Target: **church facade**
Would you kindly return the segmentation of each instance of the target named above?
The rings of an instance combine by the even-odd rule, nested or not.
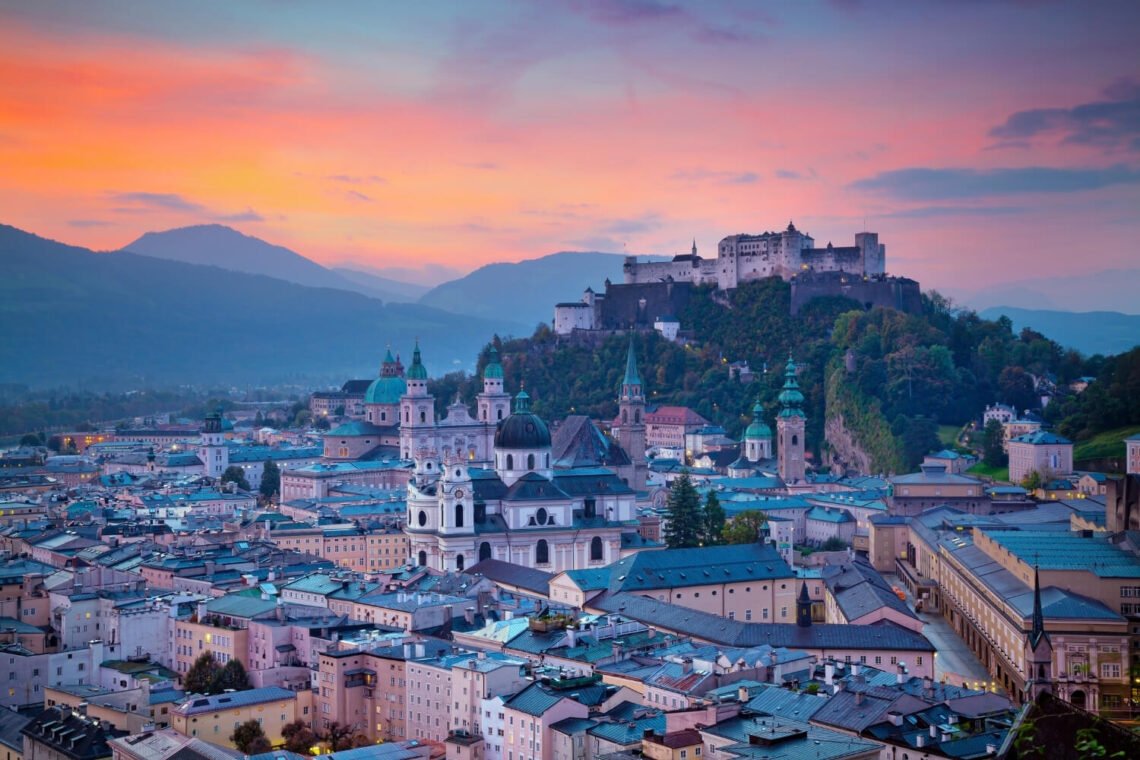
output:
[[[442,571],[460,571],[484,559],[495,559],[552,572],[603,566],[620,559],[623,533],[636,533],[637,489],[645,487],[644,397],[631,344],[618,405],[628,422],[622,429],[620,444],[630,461],[620,472],[601,466],[557,467],[552,458],[552,436],[546,423],[529,409],[529,396],[522,390],[515,396],[513,410],[508,410],[509,397],[502,390],[503,372],[494,353],[484,372],[484,392],[480,395],[474,420],[460,403],[449,407],[448,419],[456,418],[457,425],[435,424],[431,417],[431,399],[415,380],[418,353],[408,373],[408,392],[401,410],[401,448],[407,426],[407,451],[414,463],[414,474],[408,486],[406,525],[411,563]]]

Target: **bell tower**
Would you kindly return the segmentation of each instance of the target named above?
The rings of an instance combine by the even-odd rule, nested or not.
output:
[[[211,478],[220,478],[228,466],[228,450],[225,445],[222,423],[222,409],[219,405],[214,411],[207,414],[202,429],[198,454],[204,466],[202,473]]]
[[[619,399],[619,427],[618,442],[630,458],[629,474],[625,478],[630,488],[639,491],[644,489],[647,477],[645,407],[642,383],[638,372],[632,332],[631,332],[627,355],[626,369]]]
[[[488,361],[483,372],[484,390],[479,395],[477,401],[478,413],[478,422],[494,425],[510,415],[510,395],[504,392],[504,372],[499,360],[498,350],[492,345],[488,353]]]
[[[805,476],[804,445],[804,437],[806,421],[802,406],[805,399],[798,388],[797,373],[797,366],[790,356],[786,367],[784,387],[778,397],[781,407],[777,420],[777,461],[778,474],[785,484],[790,484],[803,481]]]
[[[437,489],[441,513],[439,522],[441,535],[472,535],[474,531],[474,512],[471,482],[466,463],[458,458],[450,458],[441,465],[441,474]]]
[[[413,361],[406,374],[406,393],[400,398],[400,440],[401,456],[404,460],[413,458],[417,450],[427,445],[435,424],[434,413],[434,399],[428,392],[427,387],[428,373],[422,362],[421,354],[417,339],[413,355]]]

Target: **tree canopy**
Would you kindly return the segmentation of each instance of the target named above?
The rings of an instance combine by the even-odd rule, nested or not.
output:
[[[271,459],[266,459],[263,469],[259,490],[261,496],[270,501],[280,490],[280,469],[276,463]]]
[[[258,754],[270,751],[272,746],[261,725],[257,719],[251,719],[242,723],[234,729],[234,733],[229,737],[238,750],[248,755]]]
[[[688,473],[684,472],[673,481],[667,499],[665,521],[664,539],[668,548],[686,548],[695,547],[700,544],[704,529],[699,496]]]
[[[220,480],[222,484],[231,483],[235,483],[238,488],[248,491],[250,487],[249,483],[242,468],[236,465],[230,465],[222,474]]]
[[[767,522],[767,518],[762,512],[754,510],[748,510],[737,513],[727,523],[723,532],[723,541],[728,544],[742,544],[755,543],[759,541],[759,533],[761,529]]]

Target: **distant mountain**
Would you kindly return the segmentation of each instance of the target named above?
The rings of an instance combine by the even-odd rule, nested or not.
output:
[[[369,274],[403,284],[411,284],[423,286],[425,290],[463,276],[465,270],[433,262],[427,262],[418,267],[392,266],[379,267],[356,261],[349,260],[338,264],[333,268],[344,268]]]
[[[400,299],[390,298],[386,300],[414,301],[429,290],[429,286],[403,282],[379,276],[366,271],[342,267],[334,267],[330,270],[345,279],[362,287],[379,292],[398,293],[402,295]]]
[[[986,309],[997,306],[1026,309],[1084,312],[1095,310],[1107,310],[1130,314],[1140,314],[1140,269],[1116,269],[1068,277],[1034,278],[988,286],[975,292],[953,293],[956,300],[976,310]]]
[[[149,232],[125,247],[126,251],[151,257],[188,263],[214,266],[233,271],[270,276],[300,285],[348,290],[392,302],[413,302],[421,292],[407,292],[398,283],[347,277],[284,247],[271,244],[223,225],[212,224],[186,227],[159,232]]]
[[[591,252],[562,252],[516,263],[498,263],[484,266],[459,279],[438,286],[421,297],[419,303],[476,315],[484,318],[521,323],[527,327],[526,334],[539,322],[552,322],[555,303],[566,301],[578,301],[588,286],[602,293],[606,278],[621,283],[623,257],[619,254]]]
[[[419,336],[428,369],[435,375],[461,366],[473,368],[477,352],[501,325],[414,304],[384,304],[366,296],[341,290],[303,286],[273,278],[123,252],[99,253],[49,240],[0,224],[0,381],[97,389],[144,387],[149,385],[277,383],[321,378],[332,381],[376,375],[387,342],[409,362],[414,339]]]
[[[1004,315],[1010,317],[1016,332],[1027,326],[1045,335],[1063,346],[1074,348],[1087,355],[1099,353],[1106,355],[1122,353],[1140,344],[1140,316],[1112,311],[1070,312],[1064,311],[1023,309],[1005,306],[998,306],[982,310],[979,314],[982,318],[994,320]]]

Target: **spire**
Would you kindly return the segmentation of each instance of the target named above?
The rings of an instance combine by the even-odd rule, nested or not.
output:
[[[514,411],[516,414],[530,411],[529,410],[529,406],[530,396],[520,386],[520,391],[515,397],[515,406]]]
[[[1032,625],[1029,640],[1031,648],[1035,649],[1043,637],[1048,640],[1048,635],[1044,630],[1044,624],[1040,591],[1038,567],[1035,562],[1034,569],[1034,598],[1032,618]]]
[[[778,397],[782,407],[779,413],[780,417],[803,417],[804,413],[801,407],[804,401],[803,394],[798,390],[797,368],[794,360],[790,355],[785,372],[785,382],[782,390]]]
[[[631,330],[629,345],[627,355],[627,362],[625,376],[623,380],[623,386],[641,386],[641,381],[638,374],[634,345],[633,334]]]
[[[799,602],[804,603],[811,603],[810,595],[808,589],[806,585],[806,579],[801,584],[801,588],[799,594]]]
[[[796,622],[799,627],[810,627],[812,624],[812,602],[806,584],[806,580],[801,582],[801,587],[796,604]]]
[[[694,257],[697,255],[697,248],[695,238],[693,240],[691,252]]]
[[[413,355],[413,361],[407,372],[407,377],[410,379],[426,380],[428,376],[426,368],[423,366],[420,348],[417,337],[415,344]]]
[[[390,343],[387,346],[386,354],[384,358],[383,362],[389,364],[394,364],[395,360],[392,355]]]

